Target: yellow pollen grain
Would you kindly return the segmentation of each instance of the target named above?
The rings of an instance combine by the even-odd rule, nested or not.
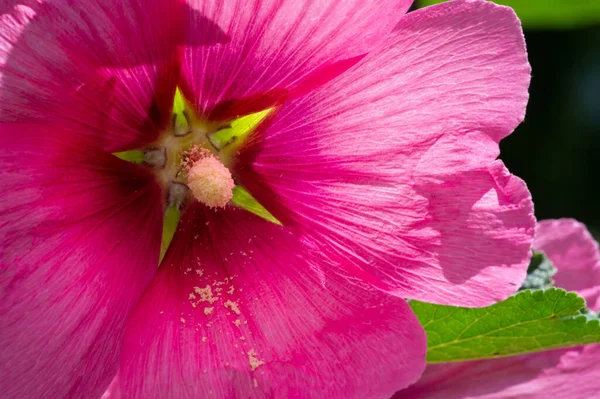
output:
[[[180,319],[180,320],[182,324],[185,324],[186,321],[185,320],[182,316]]]
[[[248,357],[251,370],[254,371],[260,366],[265,364],[265,362],[259,359],[258,359],[256,351],[254,349],[250,349],[247,354],[248,354]]]
[[[214,297],[212,291],[211,287],[208,284],[205,288],[195,287],[194,288],[194,292],[200,296],[200,301],[202,302],[206,302],[213,303],[218,300],[218,299]]]
[[[207,340],[207,337],[203,336],[201,339],[201,340],[204,344]]]
[[[205,315],[209,315],[213,313],[214,309],[214,307],[205,307],[204,309],[204,313]]]
[[[239,327],[241,325],[241,321],[238,319],[237,319],[232,323],[237,327]]]
[[[230,308],[235,314],[240,315],[241,313],[239,309],[238,304],[230,300],[229,300],[225,302],[224,305],[226,308]]]
[[[233,294],[235,290],[234,286],[230,286],[227,292],[229,295],[233,295]]]

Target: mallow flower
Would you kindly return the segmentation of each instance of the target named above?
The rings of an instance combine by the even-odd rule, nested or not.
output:
[[[62,0],[2,1],[0,27],[0,253],[1,273],[0,390],[4,397],[100,397],[118,372],[114,387],[126,398],[259,398],[263,397],[384,398],[417,380],[425,366],[426,335],[403,298],[463,306],[487,306],[512,294],[524,280],[535,226],[530,195],[523,181],[509,173],[498,157],[498,142],[512,132],[524,117],[530,73],[521,26],[511,9],[480,0],[460,0],[408,13],[411,0],[310,1],[306,0]],[[161,237],[175,234],[159,266]]]
[[[579,347],[555,350],[498,359],[428,365],[422,378],[414,385],[396,394],[393,399],[465,399],[469,398],[488,399],[508,399],[512,398],[533,399],[543,399],[550,395],[558,399],[587,399],[596,397],[600,391],[600,365],[598,361],[600,354],[600,344],[592,344]],[[557,287],[576,292],[586,300],[588,308],[596,312],[600,310],[600,255],[598,244],[583,224],[573,219],[541,220],[537,225],[533,248],[544,253],[558,270],[553,278]]]

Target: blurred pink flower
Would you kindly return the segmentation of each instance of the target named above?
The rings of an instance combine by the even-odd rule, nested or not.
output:
[[[550,395],[557,399],[587,399],[596,397],[600,391],[600,343],[579,347],[542,352],[526,355],[488,360],[428,365],[422,378],[417,383],[395,395],[393,399],[465,399],[469,398],[488,399],[545,399]],[[592,237],[584,225],[572,219],[558,219],[538,222],[534,244],[534,249],[544,252],[558,270],[554,278],[556,286],[575,292],[585,298],[589,308],[594,311],[600,311],[600,254],[597,243]]]
[[[137,398],[223,397],[227,398],[270,397],[382,398],[415,381],[423,371],[426,341],[423,330],[403,298],[466,306],[485,306],[511,295],[524,281],[534,229],[531,198],[523,181],[510,174],[498,158],[498,142],[513,131],[524,117],[530,73],[520,24],[511,9],[480,0],[456,1],[405,14],[412,1],[202,0],[3,1],[0,22],[0,190],[0,257],[1,271],[0,390],[5,397],[100,397],[120,368],[110,393]],[[156,160],[153,169],[125,162],[110,153],[159,146],[176,140],[172,106],[177,86],[195,114],[214,124],[273,107],[273,111],[232,154],[215,153],[228,166],[236,185],[244,187],[282,223],[278,226],[231,204],[215,211],[187,197],[179,227],[161,266],[157,271],[164,205],[171,200],[172,178]]]

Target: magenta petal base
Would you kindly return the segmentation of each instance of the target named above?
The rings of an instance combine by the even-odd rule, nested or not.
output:
[[[197,205],[188,210],[158,274],[131,320],[126,336],[121,368],[121,386],[127,397],[140,398],[219,397],[223,398],[304,397],[382,398],[391,396],[397,386],[406,386],[418,378],[424,366],[425,338],[424,331],[405,301],[359,286],[354,286],[332,273],[304,268],[303,257],[311,253],[284,229],[241,210],[231,209],[217,213]]]

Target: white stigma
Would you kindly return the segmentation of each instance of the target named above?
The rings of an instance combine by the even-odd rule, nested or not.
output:
[[[187,184],[196,199],[207,206],[213,208],[224,207],[232,198],[235,185],[230,172],[219,160],[212,155],[206,155],[197,159],[189,169],[187,173],[188,182]]]

